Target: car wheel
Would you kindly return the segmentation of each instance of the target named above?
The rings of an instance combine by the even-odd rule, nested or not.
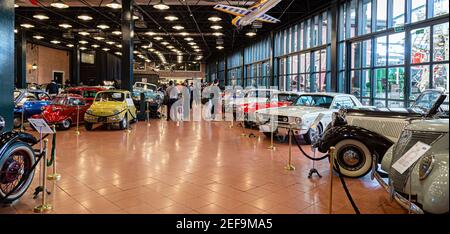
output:
[[[304,138],[307,144],[311,144],[317,140],[322,133],[323,129],[321,124],[318,124],[316,128],[314,129],[309,129],[307,133],[305,135],[304,133]]]
[[[128,126],[128,121],[126,115],[119,123],[119,128],[122,130],[126,129]]]
[[[84,124],[85,128],[87,131],[91,131],[93,128],[93,123],[89,123],[85,122]]]
[[[0,200],[6,203],[11,203],[16,200],[20,198],[27,190],[31,183],[33,179],[34,174],[34,170],[31,170],[33,165],[35,162],[35,156],[31,147],[27,144],[23,142],[15,142],[8,148],[4,154],[0,156]],[[21,184],[22,177],[27,175],[28,173],[28,177],[24,179]],[[12,193],[6,198],[5,200],[5,196],[10,193]]]
[[[22,124],[22,119],[21,115],[15,115],[13,121],[13,127],[16,128],[20,128]]]
[[[60,128],[63,130],[67,130],[71,127],[71,123],[70,119],[66,119],[60,124]]]
[[[370,171],[372,163],[372,155],[370,151],[367,146],[363,143],[357,140],[351,139],[347,139],[339,142],[335,145],[335,148],[337,165],[334,165],[335,170],[338,165],[342,175],[353,178],[357,178],[361,177],[365,175]]]

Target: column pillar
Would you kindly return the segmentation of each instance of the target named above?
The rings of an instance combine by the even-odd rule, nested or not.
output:
[[[23,89],[27,87],[26,82],[26,31],[22,29],[17,34],[16,56],[17,71],[16,75],[17,73],[16,87],[20,89]]]
[[[70,67],[71,71],[71,84],[78,86],[80,83],[80,65],[81,55],[79,47],[79,45],[75,45],[71,53]]]
[[[134,48],[133,43],[134,27],[132,17],[133,0],[122,0],[122,56],[121,61],[122,65],[121,72],[121,88],[127,90],[132,90],[133,80],[134,80],[133,75],[133,52]]]
[[[338,3],[339,2],[335,1],[330,11],[331,15],[331,49],[330,47],[331,53],[331,62],[330,87],[328,91],[334,91],[334,92],[338,91],[338,67],[339,65],[337,59],[338,61],[338,39],[337,39],[339,31],[338,26]],[[340,61],[343,62],[345,61]]]
[[[12,102],[13,98],[14,80],[14,57],[14,0],[3,0],[0,6],[0,35],[2,35],[0,46],[0,114],[5,120],[5,127],[2,131],[7,131],[12,129],[13,121],[13,113],[14,103]]]

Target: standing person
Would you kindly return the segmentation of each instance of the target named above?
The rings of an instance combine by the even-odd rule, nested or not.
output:
[[[190,109],[192,109],[193,101],[193,91],[194,89],[193,82],[191,82],[188,88],[189,88],[190,96]]]
[[[177,87],[174,85],[173,81],[169,81],[169,85],[167,89],[166,90],[166,95],[168,95],[169,99],[168,98],[167,113],[167,120],[170,120],[170,114],[172,105],[178,100],[179,91]]]
[[[46,92],[51,96],[55,96],[59,94],[59,89],[58,85],[55,80],[52,80],[52,82],[46,86]]]

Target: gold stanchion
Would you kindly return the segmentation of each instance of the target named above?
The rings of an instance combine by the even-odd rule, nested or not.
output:
[[[330,147],[330,151],[329,149],[330,155],[330,177],[329,194],[329,214],[332,214],[332,205],[333,199],[332,195],[333,187],[333,169],[335,154],[335,147]]]
[[[274,145],[274,126],[273,119],[271,116],[271,135],[270,133],[271,137],[270,137],[271,142],[269,146],[267,147],[268,149],[274,151],[272,150],[276,150],[276,147]]]
[[[56,146],[54,145],[51,146],[55,148],[54,153],[55,155],[53,160],[52,169],[52,174],[49,174],[47,177],[48,180],[55,181],[59,181],[61,178],[61,176],[58,172],[57,174],[56,165]],[[56,133],[56,127],[57,126],[53,125],[53,131],[55,135]]]
[[[79,119],[80,121],[79,110],[80,108],[78,104],[77,107],[77,119],[76,128],[75,135],[78,135],[76,136],[80,135],[79,126]]]
[[[292,164],[291,162],[292,154],[292,134],[291,125],[290,123],[288,136],[289,138],[289,154],[288,163],[285,168],[286,170],[291,171],[295,170],[295,168]]]
[[[130,121],[131,123],[130,118],[130,114],[128,109],[126,112],[127,123],[126,130],[124,130],[128,133],[129,133],[131,132],[131,128]]]
[[[46,157],[48,145],[48,139],[44,139],[45,148],[44,152],[42,156],[43,157],[41,162],[42,176],[42,197],[41,204],[33,208],[34,213],[45,213],[49,212],[53,209],[52,205],[47,203],[46,198],[47,192],[46,179],[47,157]]]

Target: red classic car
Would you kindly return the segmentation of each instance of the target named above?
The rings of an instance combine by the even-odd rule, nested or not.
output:
[[[64,93],[75,94],[81,95],[85,99],[87,103],[92,104],[93,101],[97,93],[97,92],[106,90],[105,88],[99,87],[79,86],[81,87],[75,87],[67,88]]]
[[[89,107],[91,103],[87,103],[85,98],[80,95],[74,94],[60,94],[53,99],[50,105],[43,107],[43,110],[41,114],[32,116],[32,118],[43,118],[50,125],[54,124],[60,129],[66,130],[70,128],[72,124],[76,123],[78,115],[80,117],[79,121],[82,122],[84,115],[86,111]],[[78,112],[79,107],[79,114]]]

